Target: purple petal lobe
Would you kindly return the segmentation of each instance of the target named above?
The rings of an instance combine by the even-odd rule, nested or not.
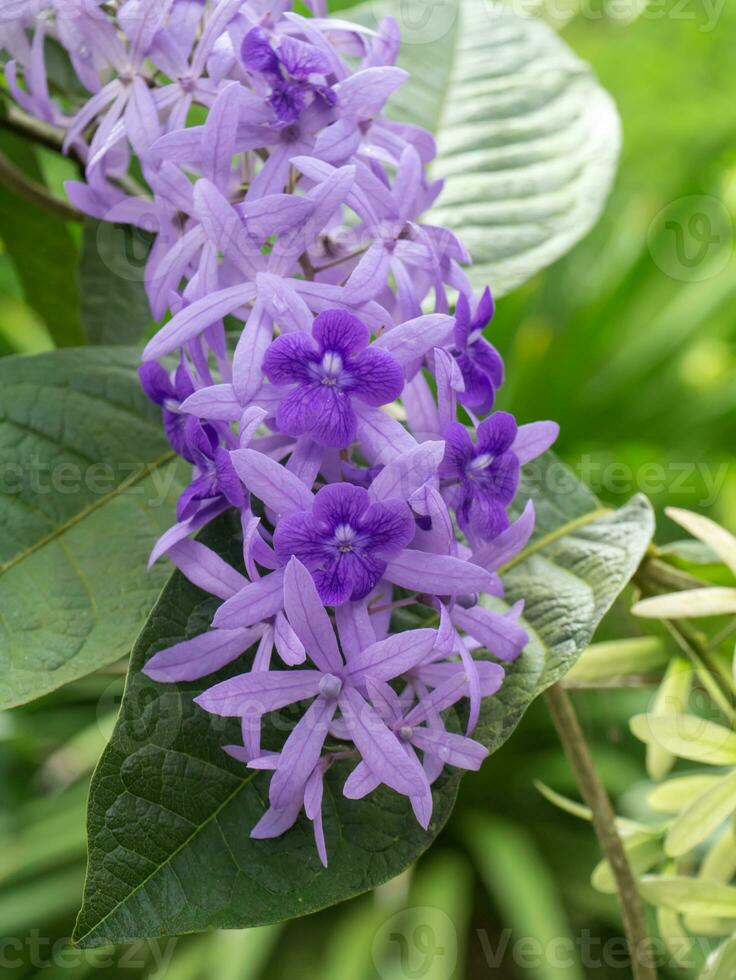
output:
[[[293,557],[287,566],[284,582],[284,607],[289,622],[304,646],[311,660],[323,671],[338,674],[342,671],[343,663],[332,626],[319,596],[311,574],[299,560]]]
[[[368,328],[356,317],[346,312],[339,310],[328,310],[318,316],[314,321],[312,333],[322,352],[330,351],[339,353],[345,359],[364,350],[368,346],[369,336]]]
[[[360,353],[349,368],[353,376],[348,390],[366,404],[375,407],[390,403],[399,397],[404,387],[404,372],[398,361],[388,353],[375,348],[370,348]]]
[[[384,576],[394,584],[420,593],[424,592],[437,596],[471,594],[475,592],[486,592],[494,586],[491,574],[469,562],[451,556],[439,555],[430,555],[410,549],[405,549],[401,554],[389,562]]]
[[[195,703],[212,714],[228,717],[260,716],[266,713],[280,709],[290,704],[316,696],[323,675],[318,671],[308,670],[292,671],[272,671],[243,674],[220,683],[209,689],[195,699]]]
[[[283,591],[284,575],[283,570],[278,570],[257,581],[250,583],[220,607],[214,616],[213,623],[217,628],[230,629],[245,628],[274,615],[283,607],[284,597]]]
[[[217,671],[234,660],[246,651],[259,637],[258,630],[212,630],[190,640],[184,641],[154,655],[145,665],[143,672],[154,680],[167,683],[195,680]]]
[[[330,723],[337,709],[337,701],[318,697],[303,716],[290,734],[282,750],[278,766],[270,784],[269,797],[271,804],[277,808],[286,806],[295,795],[302,799],[306,783],[320,756]]]
[[[351,738],[366,764],[380,781],[401,794],[411,796],[423,793],[426,785],[426,778],[417,762],[408,756],[398,739],[385,724],[377,713],[354,688],[346,686],[340,697],[340,705],[348,725]]]

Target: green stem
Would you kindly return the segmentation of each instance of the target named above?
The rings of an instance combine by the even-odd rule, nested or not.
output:
[[[549,689],[545,695],[548,708],[564,750],[573,771],[583,799],[592,813],[592,823],[602,850],[607,858],[617,886],[617,893],[630,954],[633,980],[657,980],[657,972],[651,961],[651,950],[643,908],[634,877],[623,844],[616,828],[614,811],[606,791],[594,766],[590,751],[569,697],[559,684]]]

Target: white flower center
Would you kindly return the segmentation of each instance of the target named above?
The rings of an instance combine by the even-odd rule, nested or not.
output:
[[[353,550],[353,545],[355,538],[355,531],[349,524],[340,524],[335,530],[334,537],[340,551],[343,552],[349,552]]]
[[[488,453],[482,453],[476,457],[468,464],[467,471],[470,476],[478,475],[488,468],[493,461],[494,458],[492,454]]]
[[[332,674],[325,674],[320,681],[319,686],[319,692],[323,697],[330,698],[336,698],[340,695],[343,685],[341,679]]]
[[[332,351],[328,351],[324,353],[321,364],[323,374],[322,385],[334,386],[336,383],[343,369],[343,360],[339,353]]]

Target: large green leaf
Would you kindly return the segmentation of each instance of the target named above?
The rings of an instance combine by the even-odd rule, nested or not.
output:
[[[239,740],[238,724],[213,718],[194,706],[191,698],[213,682],[243,671],[249,657],[202,682],[163,687],[141,674],[142,665],[157,650],[203,631],[211,618],[215,603],[177,573],[162,595],[134,651],[120,718],[93,780],[89,810],[89,866],[84,905],[77,926],[76,941],[87,946],[218,927],[243,928],[305,914],[371,888],[398,874],[431,843],[453,808],[458,776],[446,774],[435,786],[435,811],[428,833],[419,829],[405,800],[384,789],[363,802],[346,801],[339,790],[349,768],[336,766],[328,775],[325,810],[330,867],[323,870],[315,852],[310,826],[305,820],[278,841],[253,841],[247,834],[266,806],[268,776],[248,771],[224,754],[221,745]],[[538,502],[539,536],[506,576],[511,597],[526,596],[532,640],[499,695],[486,703],[478,733],[491,750],[497,748],[508,736],[533,698],[566,671],[587,644],[597,623],[633,573],[652,535],[652,514],[645,500],[639,498],[615,514],[605,513],[566,468],[551,458],[527,471],[525,489]],[[238,562],[237,524],[224,519],[207,533],[207,541],[230,561]]]
[[[81,294],[81,320],[89,342],[95,344],[134,344],[144,339],[152,322],[150,309],[142,278],[141,267],[148,250],[143,240],[137,243],[141,255],[129,255],[129,249],[134,243],[133,236],[139,234],[135,229],[88,219],[84,226],[82,253],[79,271]]]
[[[137,351],[123,348],[97,348],[4,358],[0,362],[0,677],[0,708],[23,703],[128,654],[169,572],[163,566],[146,573],[147,558],[155,538],[172,523],[176,496],[180,489],[170,449],[162,433],[159,411],[142,394],[136,373]]]
[[[590,642],[599,623],[636,570],[654,533],[654,516],[648,500],[639,494],[617,512],[603,509],[593,495],[551,453],[525,468],[520,499],[534,499],[537,516],[535,536],[528,547],[503,574],[508,601],[525,600],[524,624],[530,635],[530,642],[508,671],[506,681],[497,695],[486,702],[479,727],[481,740],[494,748],[507,739],[532,701],[567,673]],[[490,608],[500,608],[500,601],[487,597],[481,601]]]
[[[371,2],[350,10],[347,16],[375,27],[378,17],[391,14],[399,21],[403,44],[399,62],[412,76],[393,98],[392,113],[399,120],[417,122],[436,134],[439,154],[432,173],[446,179],[445,190],[427,220],[456,230],[475,260],[469,275],[477,286],[491,285],[497,295],[506,293],[567,252],[597,221],[609,191],[618,158],[620,139],[619,119],[610,96],[600,86],[591,71],[546,24],[530,16],[516,14],[509,6],[484,0],[463,0],[431,5],[422,0],[406,0],[400,4]]]

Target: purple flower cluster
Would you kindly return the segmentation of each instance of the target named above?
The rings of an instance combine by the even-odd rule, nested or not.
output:
[[[250,669],[210,688],[195,701],[209,713],[241,719],[243,744],[226,750],[252,768],[272,771],[268,810],[251,833],[259,839],[281,835],[306,811],[324,864],[327,852],[321,814],[324,772],[338,759],[355,763],[342,791],[355,800],[384,785],[408,797],[422,827],[432,819],[432,786],[446,765],[477,770],[487,751],[471,738],[483,703],[504,681],[501,664],[475,655],[483,649],[502,662],[515,659],[527,641],[516,606],[503,616],[478,603],[479,594],[503,595],[498,570],[525,546],[535,523],[530,504],[514,524],[508,519],[522,465],[546,450],[558,435],[554,422],[518,426],[511,414],[491,411],[504,374],[500,356],[482,334],[494,314],[491,293],[476,296],[463,269],[470,257],[452,232],[420,221],[442,188],[426,175],[435,150],[430,133],[383,116],[384,104],[407,76],[395,63],[399,45],[396,22],[388,17],[373,30],[332,18],[317,0],[306,18],[278,0],[132,0],[112,5],[90,0],[32,0],[0,14],[0,46],[9,51],[6,80],[22,109],[64,129],[66,142],[85,163],[85,180],[68,183],[70,200],[88,215],[157,231],[144,277],[153,313],[166,321],[144,351],[140,382],[161,411],[170,445],[192,466],[192,478],[179,503],[178,521],[157,543],[151,560],[167,556],[192,582],[221,600],[209,632],[156,653],[144,669],[159,682],[191,681],[214,673],[255,647]],[[230,507],[238,510],[242,524],[244,574],[192,537]],[[53,98],[46,77],[43,46],[49,36],[63,45],[89,98],[81,106]],[[278,753],[261,749],[262,720],[287,705],[300,705],[301,716]],[[391,634],[392,613],[409,606],[426,627]],[[453,729],[451,707],[467,701],[465,733]],[[128,194],[133,159],[144,194]]]

